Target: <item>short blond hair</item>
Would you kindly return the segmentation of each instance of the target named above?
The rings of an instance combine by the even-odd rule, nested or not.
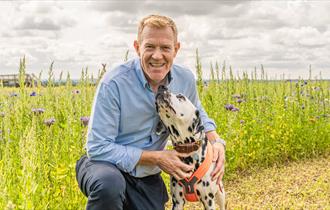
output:
[[[141,42],[141,36],[143,29],[147,26],[153,27],[161,29],[163,28],[170,27],[172,30],[174,34],[175,40],[176,43],[178,34],[177,28],[175,22],[170,18],[166,16],[158,15],[153,15],[155,14],[144,17],[139,23],[138,28],[138,40],[140,44]]]

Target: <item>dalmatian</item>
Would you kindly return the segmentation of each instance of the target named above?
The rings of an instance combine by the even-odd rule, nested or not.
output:
[[[156,109],[160,118],[160,122],[162,124],[156,132],[164,132],[165,128],[169,134],[168,138],[171,142],[174,149],[179,152],[190,153],[190,157],[182,158],[183,162],[194,165],[193,175],[189,179],[177,180],[172,176],[170,176],[172,201],[173,205],[173,210],[183,210],[184,204],[188,201],[200,201],[206,210],[216,210],[216,201],[221,210],[225,210],[225,194],[223,185],[217,185],[216,180],[212,181],[211,177],[211,173],[215,167],[215,163],[212,160],[212,146],[208,141],[205,134],[204,128],[202,125],[200,115],[198,110],[187,97],[181,94],[176,94],[172,93],[164,86],[161,85],[156,96]]]

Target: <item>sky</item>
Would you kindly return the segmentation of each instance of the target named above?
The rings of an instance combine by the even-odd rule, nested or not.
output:
[[[137,56],[133,47],[133,42],[137,35],[137,25],[140,19],[149,14],[158,14],[170,16],[177,24],[181,46],[175,62],[190,68],[192,72],[196,73],[196,49],[198,49],[203,69],[203,75],[206,80],[210,74],[210,66],[217,62],[221,69],[225,62],[226,70],[230,67],[235,75],[241,76],[244,71],[250,74],[256,68],[259,75],[262,64],[269,79],[294,79],[299,78],[308,79],[310,65],[312,70],[312,78],[330,79],[330,1],[211,1],[181,0],[99,1],[0,1],[0,74],[17,73],[19,68],[19,61],[25,56],[27,73],[41,74],[43,78],[48,78],[49,66],[54,61],[53,70],[56,79],[62,73],[66,76],[69,72],[71,78],[80,78],[82,70],[87,68],[88,73],[96,77],[103,64],[110,70],[124,61],[127,50],[129,59]]]

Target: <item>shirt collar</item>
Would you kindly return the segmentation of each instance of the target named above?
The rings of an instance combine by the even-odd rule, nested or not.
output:
[[[140,58],[137,58],[135,61],[135,68],[137,75],[137,76],[143,87],[148,88],[150,88],[147,80],[142,69],[141,62]],[[169,72],[166,77],[167,77],[167,79],[165,83],[166,86],[168,86],[173,79],[172,76],[171,72],[173,68],[173,66],[172,66],[170,71]]]

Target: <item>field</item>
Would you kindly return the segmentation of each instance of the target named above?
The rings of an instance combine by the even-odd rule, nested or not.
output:
[[[83,71],[81,78],[77,86],[72,86],[69,74],[63,86],[55,87],[52,69],[50,69],[47,88],[39,86],[30,88],[22,86],[18,88],[9,88],[1,87],[0,94],[0,209],[85,209],[86,198],[80,193],[75,178],[75,162],[84,152],[85,138],[95,87],[90,81],[94,80],[88,76],[87,71]],[[309,158],[319,158],[330,155],[330,82],[323,80],[285,80],[269,81],[262,71],[258,80],[256,73],[250,77],[245,74],[240,78],[232,76],[231,72],[223,69],[221,75],[217,70],[217,76],[213,76],[206,85],[198,78],[200,98],[209,116],[215,120],[218,126],[217,130],[227,142],[225,181],[229,182],[240,176],[244,176],[259,168],[270,168],[274,166],[302,160]],[[21,74],[25,72],[25,66],[23,61],[20,68]],[[292,209],[302,207],[293,203]],[[287,190],[285,186],[281,186],[283,191]],[[227,73],[231,76],[226,77]]]

